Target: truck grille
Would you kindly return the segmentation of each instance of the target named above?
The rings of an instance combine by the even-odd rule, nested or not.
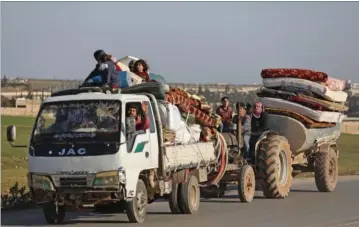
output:
[[[59,180],[60,186],[65,187],[77,186],[79,187],[83,186],[87,186],[87,178],[85,177],[61,177]]]

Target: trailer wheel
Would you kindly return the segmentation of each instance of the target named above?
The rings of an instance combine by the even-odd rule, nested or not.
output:
[[[136,195],[131,201],[127,201],[126,208],[126,213],[128,218],[130,222],[135,223],[143,223],[147,214],[147,209],[148,199],[146,186],[142,179],[139,179],[137,185]]]
[[[182,214],[184,213],[182,209],[180,204],[181,202],[180,198],[181,188],[181,184],[177,183],[173,183],[172,186],[172,191],[169,196],[168,200],[170,208],[172,214]]]
[[[292,182],[292,163],[290,146],[286,138],[278,135],[272,135],[260,142],[259,150],[258,165],[258,177],[261,183],[262,188],[264,196],[268,198],[284,198],[288,196]]]
[[[238,194],[241,201],[241,202],[248,203],[252,201],[254,197],[255,191],[255,174],[253,168],[249,165],[244,165],[241,169],[239,173],[238,180]]]
[[[180,204],[184,214],[194,214],[198,211],[200,203],[200,190],[199,183],[197,177],[193,175],[189,175],[187,183],[181,184],[180,190],[181,202]]]
[[[43,208],[44,217],[48,224],[62,224],[64,220],[66,212],[65,207],[63,206],[58,206],[56,210],[56,205],[53,203],[47,203]]]
[[[318,191],[323,192],[331,192],[335,190],[337,184],[338,174],[338,161],[335,150],[334,149],[330,147],[328,152],[322,152],[318,153],[315,160],[314,171],[316,187],[317,187]]]

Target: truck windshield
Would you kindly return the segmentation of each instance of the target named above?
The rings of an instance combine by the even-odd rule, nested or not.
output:
[[[45,103],[41,109],[37,119],[34,131],[34,139],[39,138],[38,139],[50,136],[54,138],[60,138],[65,136],[69,138],[82,137],[84,138],[97,136],[97,134],[106,135],[114,134],[119,135],[120,127],[120,101],[114,100],[86,100],[84,101],[67,101],[61,102]]]

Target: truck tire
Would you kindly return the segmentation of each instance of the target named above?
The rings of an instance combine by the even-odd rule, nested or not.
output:
[[[288,196],[292,182],[293,177],[292,176],[292,162],[290,146],[286,138],[278,135],[272,135],[267,138],[261,141],[259,147],[258,166],[258,177],[261,184],[264,196],[268,198],[284,198]]]
[[[172,191],[169,196],[168,200],[170,208],[172,214],[182,214],[184,213],[181,207],[180,202],[181,204],[180,196],[181,188],[181,184],[175,183],[173,183],[172,186]]]
[[[328,152],[322,152],[318,153],[315,159],[314,168],[315,181],[318,191],[323,192],[331,192],[335,190],[337,184],[338,174],[338,161],[336,153],[334,149],[330,147]]]
[[[131,201],[127,201],[126,204],[126,213],[128,218],[130,222],[135,223],[143,223],[145,219],[147,214],[147,210],[148,198],[146,186],[142,179],[139,179],[137,184],[136,195]]]
[[[200,200],[200,190],[199,183],[197,177],[193,175],[189,175],[188,178],[188,182],[183,184],[181,184],[180,191],[181,200],[180,205],[184,214],[194,214],[199,210]]]
[[[241,202],[248,203],[252,201],[254,197],[255,193],[255,174],[253,169],[252,166],[248,165],[244,165],[240,170],[238,178],[238,194],[241,201]]]
[[[66,212],[65,207],[63,206],[58,206],[58,208],[56,211],[56,205],[53,203],[49,203],[45,205],[44,205],[43,209],[44,217],[48,224],[62,224],[64,220]]]

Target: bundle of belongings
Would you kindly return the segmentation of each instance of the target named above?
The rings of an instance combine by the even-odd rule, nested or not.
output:
[[[164,141],[166,145],[175,144],[186,144],[195,143],[201,140],[204,140],[214,134],[214,129],[218,127],[221,121],[221,117],[214,112],[203,96],[192,95],[181,89],[169,87],[167,84],[159,82],[148,82],[121,89],[121,94],[146,93],[151,93],[157,100],[161,122],[164,133]]]
[[[329,128],[341,123],[346,116],[342,113],[349,109],[345,104],[348,94],[344,91],[350,88],[350,81],[336,79],[330,77],[325,73],[302,69],[265,69],[260,73],[263,80],[263,86],[257,95],[261,98],[266,111],[271,114],[286,116],[293,118],[301,122],[307,128]]]

